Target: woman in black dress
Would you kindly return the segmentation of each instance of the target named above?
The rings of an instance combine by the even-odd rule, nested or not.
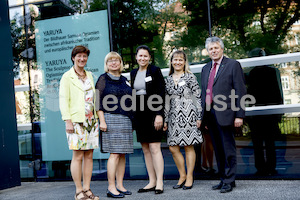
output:
[[[163,126],[164,101],[165,91],[165,83],[160,68],[149,64],[151,57],[149,47],[142,45],[137,48],[136,53],[136,58],[139,68],[131,71],[131,80],[132,88],[136,90],[137,100],[137,109],[135,114],[137,139],[142,145],[144,156],[149,178],[149,183],[143,188],[139,189],[138,193],[153,191],[157,194],[163,193],[163,180],[164,162],[161,150],[161,141],[163,134],[162,128]]]

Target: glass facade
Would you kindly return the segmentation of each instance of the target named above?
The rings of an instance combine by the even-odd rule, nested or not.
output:
[[[245,120],[245,124],[242,129],[236,129],[236,138],[238,162],[237,176],[243,178],[299,178],[300,170],[300,116],[297,108],[300,100],[299,67],[300,55],[297,60],[273,63],[265,67],[275,69],[274,78],[275,82],[263,90],[263,95],[268,96],[268,91],[277,86],[281,100],[275,103],[271,102],[256,106],[274,106],[275,115],[266,108],[257,115],[252,115],[250,110],[247,111],[248,115]],[[46,180],[71,180],[70,167],[71,151],[67,152],[69,159],[46,159],[42,156],[48,152],[43,152],[43,139],[45,135],[51,133],[42,131],[44,123],[50,123],[39,109],[42,103],[39,90],[44,85],[43,75],[44,71],[37,66],[37,61],[35,56],[31,59],[27,53],[22,58],[18,57],[26,48],[24,42],[19,44],[17,40],[14,44],[15,58],[15,86],[20,89],[16,94],[16,99],[20,162],[21,178],[25,179]],[[47,19],[73,15],[76,22],[73,8],[68,6],[68,1],[19,0],[9,0],[12,29],[12,35],[29,41],[27,48],[36,47],[34,41],[34,24],[35,20]],[[134,132],[134,153],[126,156],[126,166],[125,179],[147,179],[147,174],[141,146],[137,141]],[[178,172],[166,142],[166,135],[162,143],[165,166],[164,175],[166,179],[174,179],[178,178]],[[106,167],[108,154],[102,154],[98,149],[95,154],[93,173],[93,180],[106,179]],[[276,163],[275,169],[279,173],[268,176],[255,174],[260,165],[266,166],[265,161],[258,159],[258,152],[263,150],[263,156]],[[216,174],[206,173],[201,166],[202,159],[201,150],[201,145],[195,146],[197,157],[195,172],[196,178],[204,179],[216,178]],[[251,77],[256,65],[246,66],[248,62],[244,60],[242,64],[247,84],[247,89],[251,88],[250,83],[261,81],[262,77]],[[207,58],[204,47],[200,51],[198,47],[192,55],[194,59],[196,51],[201,55],[200,63]],[[199,70],[195,73],[200,83],[200,70],[203,65],[192,65],[192,68]],[[61,12],[54,15],[49,10],[54,5]],[[299,23],[295,23],[294,34],[299,35]],[[25,85],[30,85],[31,92],[21,89]],[[297,36],[295,41],[289,41],[286,45],[297,45]],[[28,30],[28,38],[24,36],[25,23]],[[289,105],[295,106],[295,111],[287,110]],[[264,63],[263,57],[260,58],[254,61]],[[32,13],[31,17],[24,19],[24,10],[27,16]],[[264,147],[271,142],[271,149]],[[217,170],[215,159],[212,166]],[[62,123],[59,115],[57,125]],[[275,161],[269,157],[275,154]],[[37,18],[32,17],[36,11]],[[57,156],[63,152],[56,151]],[[57,95],[53,101],[57,103]],[[265,77],[272,76],[268,73]],[[65,135],[64,130],[60,134]],[[262,80],[261,85],[265,85]],[[261,147],[261,143],[266,144]],[[40,50],[36,49],[34,53]],[[260,90],[256,88],[254,91]],[[67,149],[66,139],[65,144]]]

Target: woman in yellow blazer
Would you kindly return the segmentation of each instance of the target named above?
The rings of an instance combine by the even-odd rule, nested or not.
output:
[[[82,200],[99,199],[99,197],[94,195],[90,189],[90,185],[93,167],[93,150],[99,147],[99,131],[96,111],[95,106],[95,92],[94,81],[91,73],[84,70],[90,53],[89,49],[83,46],[77,46],[72,50],[71,59],[74,65],[70,70],[64,73],[60,81],[59,100],[62,117],[65,123],[69,149],[74,151],[71,163],[71,174],[76,187],[75,200]],[[81,178],[83,174],[83,186],[81,183]]]

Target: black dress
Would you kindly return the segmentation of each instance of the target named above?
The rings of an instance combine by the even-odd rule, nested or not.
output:
[[[165,87],[165,82],[162,74],[160,68],[159,68],[150,64],[147,68],[146,76],[145,80],[146,84],[146,95],[137,95],[137,99],[136,110],[134,120],[135,118],[135,125],[137,136],[137,141],[143,143],[161,142],[163,135],[162,129],[156,131],[154,125],[154,121],[157,115],[161,115],[164,119],[164,109]],[[148,100],[152,95],[158,95],[162,99],[162,103],[153,105],[155,111],[150,109],[147,104]],[[134,83],[138,70],[139,69],[135,69],[130,72],[131,80],[132,89],[134,84]],[[154,99],[155,102],[158,99]]]

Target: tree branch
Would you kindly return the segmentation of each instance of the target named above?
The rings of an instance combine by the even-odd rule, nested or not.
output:
[[[297,8],[295,13],[293,17],[287,22],[285,27],[284,27],[282,31],[283,33],[287,33],[289,28],[297,21],[300,19],[300,8]]]
[[[284,26],[286,18],[288,17],[288,13],[290,12],[288,12],[291,5],[289,4],[291,4],[291,0],[287,0],[286,3],[285,7],[284,5],[284,11],[280,14],[282,15],[278,15],[281,17],[278,18],[276,26],[273,32],[273,33],[277,35],[281,35],[280,33],[283,31],[282,28]]]
[[[265,23],[264,25],[264,20],[267,9],[266,5],[264,4],[265,5],[261,5],[260,10],[261,10],[260,21],[260,25],[263,33],[265,34],[266,32]],[[265,3],[265,2],[266,1],[262,2]]]

